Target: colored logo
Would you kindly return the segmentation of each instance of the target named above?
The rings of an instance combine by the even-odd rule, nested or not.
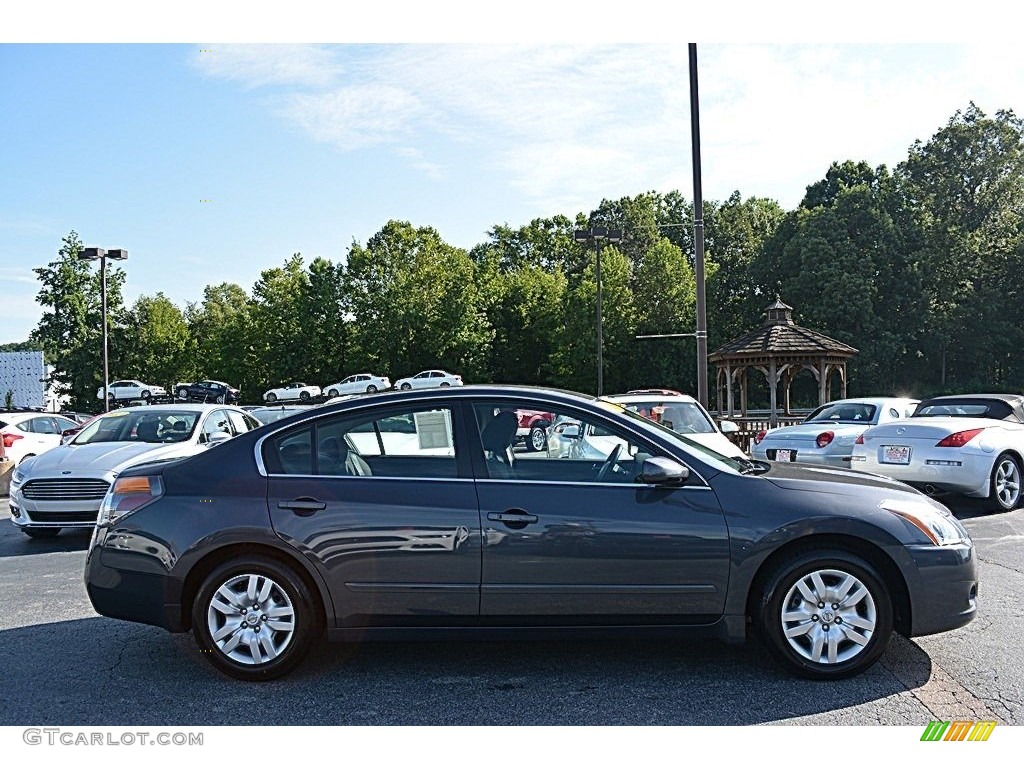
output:
[[[926,728],[920,740],[925,741],[987,741],[998,723],[994,721],[931,721]]]

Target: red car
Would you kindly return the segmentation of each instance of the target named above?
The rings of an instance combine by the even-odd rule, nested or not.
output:
[[[547,430],[552,424],[555,415],[551,413],[527,410],[516,410],[518,421],[517,438],[525,440],[525,444],[528,451],[541,451],[545,449],[547,444]]]

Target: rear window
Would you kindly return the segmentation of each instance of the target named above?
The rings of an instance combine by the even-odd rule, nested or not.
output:
[[[836,403],[823,406],[809,416],[804,422],[827,422],[832,423],[841,422],[864,423],[875,423],[877,406],[867,403]]]
[[[954,401],[946,400],[940,402],[922,403],[914,413],[914,417],[935,417],[944,416],[986,418],[1001,420],[1011,417],[1012,407],[1004,401],[986,400],[988,401],[974,400]]]

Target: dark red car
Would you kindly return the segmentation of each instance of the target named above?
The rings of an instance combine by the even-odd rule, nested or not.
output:
[[[515,410],[518,421],[517,438],[524,440],[528,451],[541,451],[545,449],[547,444],[547,430],[552,424],[554,417],[553,413],[525,410]]]

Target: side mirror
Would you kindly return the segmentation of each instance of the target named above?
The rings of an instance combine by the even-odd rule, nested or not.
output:
[[[208,440],[210,444],[215,444],[226,441],[232,437],[229,432],[221,431],[215,431],[208,436]]]
[[[723,434],[731,434],[739,432],[740,430],[739,426],[734,422],[727,420],[721,420],[719,423],[720,429]]]
[[[581,436],[579,424],[569,423],[571,424],[561,425],[555,428],[555,433],[565,439],[580,439]]]
[[[689,479],[690,471],[686,466],[670,459],[659,457],[654,457],[644,460],[639,480],[645,484],[669,486],[681,485]]]

